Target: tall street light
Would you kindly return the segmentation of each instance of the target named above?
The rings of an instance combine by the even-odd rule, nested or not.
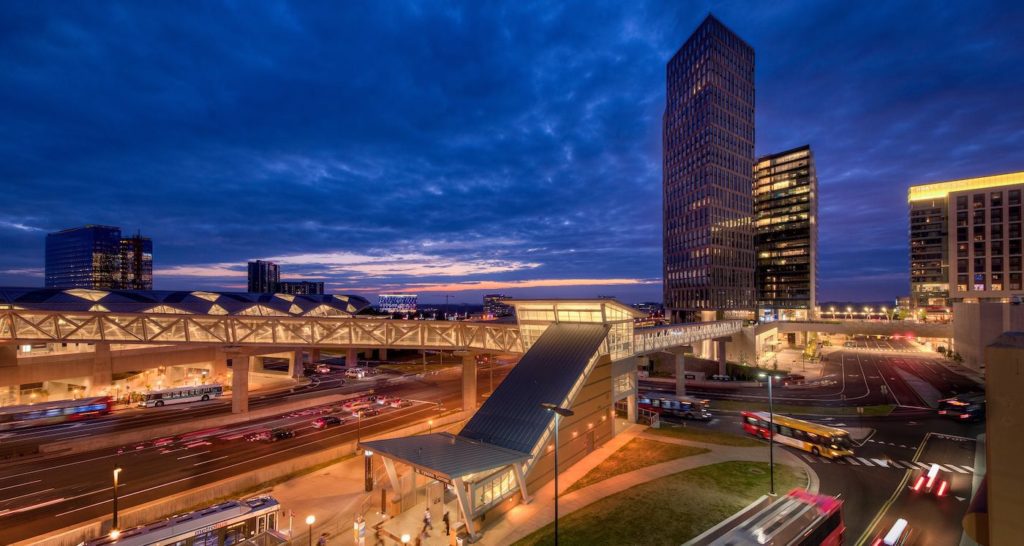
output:
[[[118,523],[118,495],[119,475],[122,470],[119,466],[113,469],[113,490],[112,523],[112,530],[111,534],[117,533],[119,536]]]
[[[308,541],[309,546],[312,546],[312,527],[316,519],[314,515],[309,515],[304,519],[308,527],[309,538]]]
[[[542,403],[541,406],[550,412],[554,412],[554,506],[554,543],[557,546],[558,542],[558,472],[559,426],[561,418],[574,415],[574,412],[570,410],[551,403]]]
[[[770,469],[770,495],[775,497],[774,480],[774,460],[773,453],[774,421],[773,406],[772,383],[772,378],[769,374],[761,373],[758,377],[766,377],[768,381],[769,403],[769,447]]]

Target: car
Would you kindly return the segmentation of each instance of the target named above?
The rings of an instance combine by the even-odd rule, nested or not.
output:
[[[710,376],[710,380],[715,381],[731,381],[733,377],[726,375],[719,374],[715,374]]]
[[[788,374],[782,378],[782,382],[784,386],[797,385],[804,384],[806,380],[805,376],[798,374]]]
[[[262,441],[270,439],[270,430],[260,430],[258,431],[251,432],[242,437],[247,441]]]
[[[396,398],[390,401],[388,405],[393,408],[402,408],[411,406],[412,402],[408,400]]]
[[[912,544],[911,539],[913,532],[906,519],[902,518],[898,518],[888,530],[885,534],[879,535],[872,541],[871,546],[900,546]]]
[[[367,417],[376,416],[380,414],[380,410],[371,408],[361,409],[357,412],[360,417]]]
[[[368,375],[367,368],[350,368],[345,371],[345,376],[352,378],[360,379]]]
[[[388,396],[384,395],[381,395],[374,397],[374,402],[380,405],[388,405],[395,397]]]
[[[914,485],[910,488],[916,493],[933,493],[938,497],[943,497],[949,491],[949,481],[943,477],[937,464],[932,464],[930,468],[926,472],[922,471],[915,480]]]
[[[359,410],[371,407],[371,402],[364,400],[360,399],[345,403],[342,407],[344,410],[353,413]]]
[[[325,416],[317,419],[312,422],[312,426],[317,429],[324,429],[330,426],[339,425],[343,422],[340,418],[333,416]]]
[[[332,368],[325,364],[317,364],[314,369],[318,374],[329,374],[332,372]]]
[[[269,433],[269,441],[274,442],[280,440],[292,438],[295,436],[295,432],[293,430],[285,428],[274,428]]]

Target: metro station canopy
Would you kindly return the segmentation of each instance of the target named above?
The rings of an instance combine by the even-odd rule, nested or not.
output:
[[[33,310],[56,312],[93,312],[204,315],[269,316],[299,316],[349,317],[371,305],[363,297],[343,295],[300,295],[189,291],[143,291],[121,290],[11,288],[0,286],[0,309]]]

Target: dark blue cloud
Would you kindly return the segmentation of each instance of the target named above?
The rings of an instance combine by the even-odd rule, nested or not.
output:
[[[245,3],[198,2],[170,4],[8,5],[0,22],[0,179],[6,192],[0,215],[0,283],[39,284],[44,232],[86,223],[109,223],[154,237],[159,288],[233,287],[238,276],[191,277],[181,273],[212,263],[222,272],[255,257],[293,257],[285,272],[330,279],[335,290],[366,290],[472,281],[518,281],[536,279],[624,279],[641,283],[594,287],[517,289],[540,294],[620,294],[626,299],[660,299],[660,117],[664,105],[664,64],[710,9],[757,49],[757,150],[763,154],[810,142],[815,151],[821,188],[821,299],[878,299],[907,292],[905,188],[911,183],[1023,169],[1024,113],[1020,107],[1021,7],[1014,3],[902,3],[867,6],[838,2],[760,4],[620,3]]]

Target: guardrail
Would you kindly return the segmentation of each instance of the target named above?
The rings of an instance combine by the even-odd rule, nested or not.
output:
[[[742,321],[738,320],[718,321],[682,324],[634,329],[634,354],[643,354],[668,348],[689,345],[705,340],[731,336],[742,331]]]

